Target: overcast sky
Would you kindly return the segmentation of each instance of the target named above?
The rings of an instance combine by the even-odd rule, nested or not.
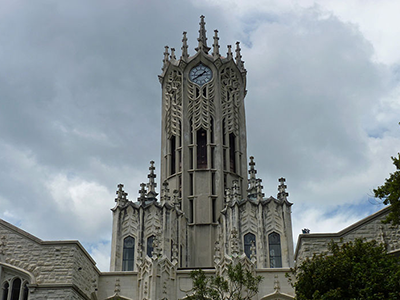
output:
[[[286,177],[290,201],[294,203],[292,216],[295,241],[302,228],[307,227],[313,232],[335,232],[384,207],[372,197],[372,192],[394,169],[390,157],[400,152],[400,75],[399,0],[351,0],[296,1],[286,0],[214,0],[210,1],[154,0],[70,0],[66,1],[34,0],[0,0],[0,217],[44,240],[78,239],[93,256],[101,270],[108,271],[111,233],[111,215],[117,183],[124,183],[129,199],[136,200],[140,183],[147,180],[149,161],[154,159],[158,169],[160,158],[160,117],[161,91],[157,76],[161,73],[164,46],[176,47],[179,58],[183,30],[188,32],[189,54],[194,55],[197,44],[199,16],[204,13],[210,46],[214,29],[219,29],[221,53],[226,53],[226,45],[240,41],[248,77],[246,104],[248,137],[248,156],[254,155],[258,174],[263,180],[265,196],[276,196],[279,177]]]

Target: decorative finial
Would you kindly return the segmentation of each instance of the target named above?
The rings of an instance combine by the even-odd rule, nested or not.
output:
[[[234,227],[231,232],[231,239],[230,237],[231,245],[231,254],[233,257],[237,257],[239,254],[239,241],[237,235],[238,237],[238,232],[236,228]]]
[[[275,275],[274,278],[275,278],[274,283],[274,289],[276,292],[280,292],[280,285],[278,277],[278,275]]]
[[[248,184],[249,186],[247,190],[249,199],[250,198],[255,199],[259,200],[259,201],[263,199],[264,195],[262,191],[263,186],[261,184],[262,180],[256,177],[257,170],[255,168],[255,164],[253,155],[252,157],[251,155],[249,165],[250,167],[248,172],[250,176],[249,177]]]
[[[287,201],[287,198],[289,195],[286,191],[287,186],[284,184],[286,180],[283,177],[279,179],[280,185],[278,187],[278,194],[277,196],[278,200],[283,201]]]
[[[154,161],[150,161],[150,166],[149,168],[150,172],[148,175],[149,181],[147,185],[147,199],[150,200],[156,201],[156,198],[158,194],[156,193],[155,189],[157,185],[155,182],[156,175],[154,172],[155,168],[154,165]]]
[[[183,44],[181,48],[182,52],[182,59],[185,61],[187,61],[188,57],[189,57],[188,52],[187,38],[186,36],[187,32],[183,32],[183,37],[182,42]]]
[[[122,184],[118,184],[118,190],[116,191],[117,197],[115,200],[116,203],[117,201],[117,205],[122,206],[124,206],[128,200],[127,197],[128,193],[124,192],[123,189],[124,185]]]
[[[163,183],[163,186],[160,200],[161,200],[162,203],[167,202],[169,202],[170,198],[169,193],[168,182],[166,179]]]
[[[146,199],[146,188],[145,190],[146,185],[145,183],[141,183],[140,185],[141,189],[139,190],[139,194],[138,201],[142,203],[143,204],[145,203]]]
[[[214,30],[214,36],[213,40],[214,38],[213,49],[213,55],[214,59],[216,59],[220,57],[219,48],[220,48],[218,40],[219,40],[218,34],[218,30]]]
[[[236,42],[236,51],[235,49],[236,54],[235,61],[236,59],[236,64],[240,70],[244,70],[243,61],[240,59],[242,58],[241,53],[240,42]]]
[[[167,46],[165,46],[164,56],[163,63],[162,71],[164,71],[166,68],[169,62],[169,53],[168,51],[169,47]]]
[[[302,234],[309,234],[310,233],[310,229],[306,228],[303,228],[302,230]]]
[[[225,190],[225,206],[229,205],[230,204],[232,200],[231,193],[231,189],[227,188]]]
[[[242,199],[241,198],[239,182],[238,180],[233,180],[232,183],[232,199],[233,203],[238,202]]]
[[[211,48],[207,47],[207,40],[205,26],[204,18],[203,14],[200,18],[201,19],[199,24],[200,26],[198,42],[198,47],[194,50],[198,51],[202,51],[201,50],[208,54],[208,52],[210,49]]]
[[[232,46],[230,45],[227,46],[228,50],[227,55],[227,59],[232,59],[232,49],[231,51]]]
[[[170,59],[173,61],[177,60],[176,59],[175,52],[175,48],[171,48],[171,52]]]

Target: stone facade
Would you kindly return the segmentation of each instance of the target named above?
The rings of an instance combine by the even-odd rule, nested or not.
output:
[[[333,241],[340,244],[352,241],[358,238],[364,239],[368,241],[375,240],[384,244],[389,254],[400,255],[400,230],[399,226],[394,226],[390,224],[386,224],[382,223],[389,213],[390,207],[387,207],[371,215],[348,227],[337,233],[325,233],[303,234],[299,235],[295,255],[295,259],[297,264],[301,263],[306,257],[311,257],[315,254],[323,253],[328,251],[327,247],[330,242]]]
[[[231,46],[227,46],[227,56],[219,54],[218,31],[214,32],[212,49],[208,47],[204,19],[202,15],[196,54],[189,56],[186,33],[183,34],[181,58],[177,59],[174,49],[166,47],[160,79],[162,91],[162,132],[160,174],[162,186],[158,195],[154,161],[150,162],[148,182],[140,184],[139,197],[131,201],[122,184],[118,185],[113,213],[110,272],[100,272],[91,257],[78,241],[43,241],[4,221],[0,221],[0,277],[3,290],[1,296],[3,300],[60,299],[108,299],[131,300],[183,299],[192,290],[191,270],[201,268],[209,275],[226,275],[228,265],[240,263],[248,270],[265,278],[255,299],[293,299],[294,293],[285,276],[293,265],[293,243],[291,217],[291,204],[287,198],[285,179],[280,178],[277,197],[264,197],[261,178],[257,179],[254,158],[247,165],[247,145],[244,100],[246,93],[246,71],[238,42],[233,54]]]

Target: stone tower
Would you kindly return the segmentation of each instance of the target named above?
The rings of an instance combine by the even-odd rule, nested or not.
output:
[[[255,158],[251,157],[247,168],[245,107],[244,100],[246,93],[246,74],[238,41],[234,50],[228,45],[226,56],[220,54],[218,32],[214,31],[212,47],[208,47],[204,19],[201,15],[198,43],[194,55],[189,55],[186,32],[183,33],[181,56],[177,59],[174,48],[165,47],[162,72],[159,78],[162,88],[161,183],[160,195],[156,191],[155,162],[150,162],[148,182],[141,184],[137,201],[129,200],[122,184],[118,186],[116,204],[113,210],[113,228],[110,271],[132,271],[136,273],[139,299],[157,299],[163,295],[169,299],[175,299],[182,290],[177,289],[177,276],[188,276],[185,268],[214,268],[215,273],[222,274],[230,263],[241,262],[249,268],[262,270],[263,276],[269,274],[265,269],[279,268],[284,275],[284,268],[293,267],[293,243],[291,217],[291,204],[288,199],[284,177],[279,180],[277,197],[264,198],[262,179],[256,177]]]
[[[246,138],[246,128],[244,102],[246,91],[246,73],[240,53],[239,43],[236,43],[235,58],[229,45],[226,57],[220,55],[218,39],[218,30],[214,32],[212,50],[207,44],[204,16],[201,16],[198,44],[195,55],[189,56],[186,33],[183,34],[182,56],[177,60],[174,49],[165,48],[162,73],[159,77],[162,87],[162,139],[161,162],[161,182],[167,182],[171,191],[176,190],[182,202],[182,210],[188,218],[189,234],[189,243],[195,245],[188,254],[188,267],[211,267],[213,263],[213,251],[216,238],[218,221],[224,205],[224,190],[232,187],[232,182],[237,182],[242,200],[247,187]]]

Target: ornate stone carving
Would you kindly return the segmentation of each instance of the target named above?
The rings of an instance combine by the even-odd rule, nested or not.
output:
[[[237,137],[239,134],[239,107],[240,103],[239,99],[240,85],[238,78],[237,72],[229,67],[225,67],[221,72],[221,98],[222,114],[225,124],[224,123],[225,129],[224,135],[225,134],[233,132]]]
[[[168,136],[174,135],[181,136],[181,130],[182,108],[182,73],[177,70],[173,70],[168,74],[166,80],[165,97],[166,123],[166,129]]]

